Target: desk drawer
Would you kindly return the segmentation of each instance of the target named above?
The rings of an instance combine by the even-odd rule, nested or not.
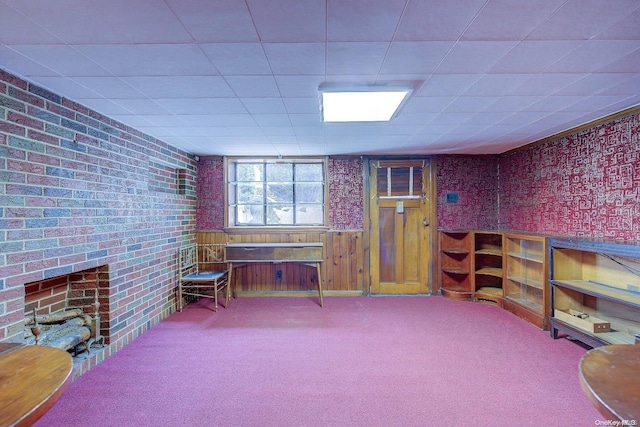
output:
[[[228,261],[317,261],[321,261],[323,257],[323,250],[322,246],[294,246],[290,247],[284,246],[249,246],[245,247],[239,246],[228,246],[226,250],[226,257]]]

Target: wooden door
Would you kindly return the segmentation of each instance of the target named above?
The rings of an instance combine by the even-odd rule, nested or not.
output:
[[[370,168],[370,246],[371,294],[425,294],[429,292],[429,254],[430,230],[429,226],[430,210],[428,193],[430,176],[428,160],[386,161],[371,161]]]

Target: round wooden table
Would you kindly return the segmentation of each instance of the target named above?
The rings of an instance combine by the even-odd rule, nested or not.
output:
[[[71,382],[73,369],[71,356],[65,351],[51,347],[8,343],[0,343],[0,426],[27,426],[32,424],[51,408]]]
[[[619,420],[634,421],[637,426],[640,421],[640,345],[625,344],[619,345],[609,345],[592,349],[583,356],[580,362],[580,382],[583,390],[593,404],[603,416],[610,420]]]

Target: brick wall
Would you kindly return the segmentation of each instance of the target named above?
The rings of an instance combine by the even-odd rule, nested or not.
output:
[[[171,312],[175,305],[177,250],[181,243],[195,239],[195,192],[196,163],[192,156],[80,105],[0,70],[0,342],[19,339],[25,308],[25,284],[106,265],[109,286],[106,304],[110,314],[107,326],[113,349],[117,349]]]

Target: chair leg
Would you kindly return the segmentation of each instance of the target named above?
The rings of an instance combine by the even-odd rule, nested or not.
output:
[[[214,281],[214,311],[216,311],[217,313],[218,305],[218,285],[217,281],[218,280]]]
[[[179,312],[182,312],[183,307],[182,300],[182,284],[180,283],[178,287],[177,296],[177,307]]]

